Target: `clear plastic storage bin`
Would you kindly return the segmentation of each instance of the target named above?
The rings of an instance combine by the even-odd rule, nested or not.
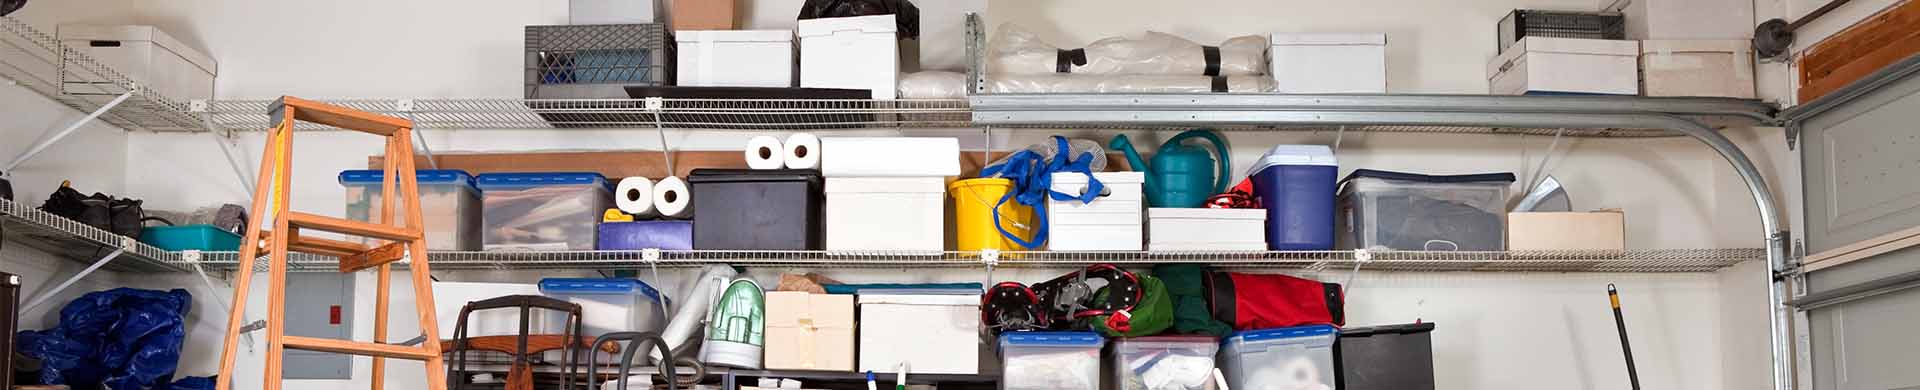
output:
[[[459,170],[417,170],[416,175],[423,219],[429,250],[444,251],[471,251],[480,249],[481,206],[479,190],[473,185],[473,179],[467,172]],[[382,204],[383,172],[378,170],[348,170],[340,173],[338,180],[345,190],[347,219],[375,223]],[[396,202],[395,223],[403,223],[407,220],[403,202]]]
[[[594,251],[597,238],[596,228],[605,210],[613,207],[611,191],[604,177],[597,173],[498,173],[478,175],[478,188],[483,191],[484,250],[569,251]]]
[[[1100,389],[1101,352],[1105,339],[1097,333],[1087,332],[1009,332],[1000,336],[1000,350],[1003,366],[1003,375],[1000,388],[1004,390],[1045,390]]]
[[[1223,341],[1218,363],[1226,378],[1228,387],[1232,389],[1298,389],[1335,390],[1337,378],[1333,349],[1337,334],[1335,327],[1324,325],[1254,330],[1238,332]]]
[[[1211,390],[1216,389],[1212,374],[1219,345],[1216,338],[1205,336],[1158,336],[1150,337],[1118,339],[1111,350],[1113,390]]]
[[[1433,250],[1438,251],[1505,251],[1506,207],[1509,186],[1516,180],[1511,173],[1439,176],[1361,169],[1344,178],[1340,189],[1337,240],[1339,249]]]

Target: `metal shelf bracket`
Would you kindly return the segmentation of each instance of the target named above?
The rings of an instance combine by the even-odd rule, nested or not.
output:
[[[140,88],[136,85],[129,85],[129,91],[118,96],[87,115],[71,123],[50,137],[40,141],[21,154],[17,156],[3,168],[0,168],[0,172],[10,172],[33,157],[43,152],[47,148],[68,136],[86,124],[93,121],[138,93]]]
[[[57,285],[52,289],[42,293],[29,301],[20,311],[27,312],[43,304],[81,279],[89,275],[124,253],[131,244],[116,249],[112,252],[101,258],[86,268]]]

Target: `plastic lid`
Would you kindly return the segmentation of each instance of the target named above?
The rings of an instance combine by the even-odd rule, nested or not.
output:
[[[1353,327],[1342,329],[1340,333],[1342,337],[1365,337],[1380,334],[1409,334],[1430,332],[1435,329],[1434,323],[1428,322],[1420,323],[1388,325],[1384,325],[1364,327]]]
[[[607,186],[607,181],[601,174],[593,172],[545,172],[541,173],[494,173],[482,174],[476,177],[479,187],[485,189],[490,187],[497,188],[528,187],[559,185],[578,185],[587,184]]]
[[[450,184],[455,183],[473,185],[473,176],[462,170],[416,170],[416,182],[423,184]],[[384,170],[347,170],[341,172],[338,177],[339,183],[344,185],[351,184],[382,184],[384,179]]]
[[[709,41],[714,42],[791,42],[794,33],[790,30],[675,30],[674,35],[676,41],[694,43]]]
[[[1328,145],[1275,145],[1251,166],[1246,176],[1252,176],[1271,166],[1286,165],[1333,166],[1338,166],[1337,159]]]
[[[1312,325],[1308,326],[1252,330],[1237,332],[1230,336],[1228,340],[1236,340],[1246,342],[1265,340],[1277,340],[1308,337],[1332,335],[1339,333],[1338,329],[1329,325]]]
[[[838,32],[879,33],[893,33],[897,31],[896,19],[894,14],[828,18],[822,18],[799,20],[796,25],[796,35],[803,37],[831,36]]]
[[[1456,175],[1429,175],[1412,173],[1364,169],[1358,169],[1340,181],[1345,182],[1360,178],[1371,178],[1391,180],[1412,181],[1435,183],[1473,183],[1488,182],[1511,183],[1517,180],[1513,173],[1470,174]]]
[[[651,299],[660,299],[659,292],[642,281],[631,279],[603,278],[543,278],[538,285],[542,294],[560,295],[643,295]]]
[[[728,169],[719,169],[704,168],[693,170],[687,178],[688,183],[754,182],[821,181],[821,173],[817,170],[784,169],[774,170]]]
[[[1002,335],[1000,340],[1002,345],[1019,346],[1079,346],[1098,347],[1104,344],[1104,338],[1095,332],[1063,332],[1041,331],[1027,331],[1025,332],[1009,332]]]
[[[1133,337],[1129,338],[1120,338],[1115,340],[1116,346],[1160,346],[1174,344],[1201,344],[1212,346],[1220,340],[1212,336],[1200,335],[1163,335],[1161,336]]]

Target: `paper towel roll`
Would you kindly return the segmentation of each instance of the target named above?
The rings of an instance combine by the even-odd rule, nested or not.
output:
[[[692,204],[693,200],[687,184],[684,180],[678,177],[669,176],[654,184],[653,197],[654,206],[660,216],[667,218],[691,218],[693,214]]]
[[[808,133],[796,133],[791,135],[786,139],[784,153],[785,166],[789,169],[817,169],[821,160],[820,153],[820,139],[815,135]]]
[[[615,201],[616,207],[623,212],[639,218],[648,218],[654,216],[656,212],[654,202],[654,181],[644,177],[628,177],[620,180],[616,186]]]
[[[784,149],[779,139],[769,136],[756,136],[749,140],[743,152],[747,165],[752,169],[766,170],[781,169],[784,163]]]

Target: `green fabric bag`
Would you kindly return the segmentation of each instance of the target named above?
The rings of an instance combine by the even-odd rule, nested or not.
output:
[[[1173,330],[1180,334],[1201,334],[1223,337],[1232,332],[1231,326],[1214,318],[1205,297],[1205,274],[1210,271],[1202,264],[1162,264],[1154,266],[1154,274],[1163,281],[1173,307]]]
[[[1130,313],[1130,329],[1124,333],[1108,328],[1107,323],[1111,315],[1092,317],[1092,327],[1104,335],[1112,337],[1136,337],[1160,334],[1174,324],[1174,307],[1169,298],[1168,289],[1160,279],[1151,276],[1137,275],[1143,294],[1142,299]],[[1108,298],[1109,289],[1103,287],[1095,295],[1094,302],[1103,302]]]

